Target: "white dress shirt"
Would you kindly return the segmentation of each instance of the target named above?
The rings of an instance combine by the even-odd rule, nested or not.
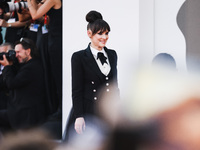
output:
[[[109,73],[111,69],[107,54],[104,49],[100,50],[95,49],[90,46],[91,51],[99,67],[99,68],[103,74],[107,76]],[[103,66],[101,62],[100,59],[97,59],[97,54],[98,52],[102,52],[107,59],[106,58],[107,63],[104,63]]]

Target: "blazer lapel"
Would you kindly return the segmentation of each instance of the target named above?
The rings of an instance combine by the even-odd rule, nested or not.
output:
[[[111,68],[111,72],[113,69],[114,67],[115,69],[116,64],[115,63],[115,59],[112,53],[105,47],[104,48],[108,56],[109,61]]]
[[[101,72],[99,68],[97,63],[92,54],[89,45],[88,47],[85,51],[86,53],[86,57],[85,58],[88,63],[88,65],[87,63],[88,67],[92,69],[95,74],[96,72],[96,74],[99,78],[103,79],[102,73]]]

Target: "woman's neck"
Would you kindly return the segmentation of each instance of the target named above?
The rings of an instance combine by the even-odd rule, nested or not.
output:
[[[104,48],[102,47],[94,46],[91,42],[91,45],[90,46],[95,49],[99,51],[100,51]]]

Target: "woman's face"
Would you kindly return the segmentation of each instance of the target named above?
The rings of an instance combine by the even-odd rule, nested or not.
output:
[[[91,41],[91,46],[96,49],[99,50],[100,50],[104,47],[105,47],[107,41],[109,37],[108,33],[109,35],[109,32],[107,31],[104,32],[98,31],[96,34],[92,35],[92,31],[90,30],[88,30],[88,36],[90,37]]]

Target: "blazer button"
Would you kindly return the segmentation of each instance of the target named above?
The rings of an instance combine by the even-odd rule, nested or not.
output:
[[[93,92],[96,92],[96,89],[93,89]]]
[[[108,89],[105,91],[109,92],[111,90]]]
[[[106,86],[109,86],[109,83],[106,83]]]
[[[97,100],[97,97],[94,97],[94,100]]]
[[[94,84],[94,81],[91,81],[92,84]]]
[[[110,78],[107,77],[104,79],[108,80]]]

